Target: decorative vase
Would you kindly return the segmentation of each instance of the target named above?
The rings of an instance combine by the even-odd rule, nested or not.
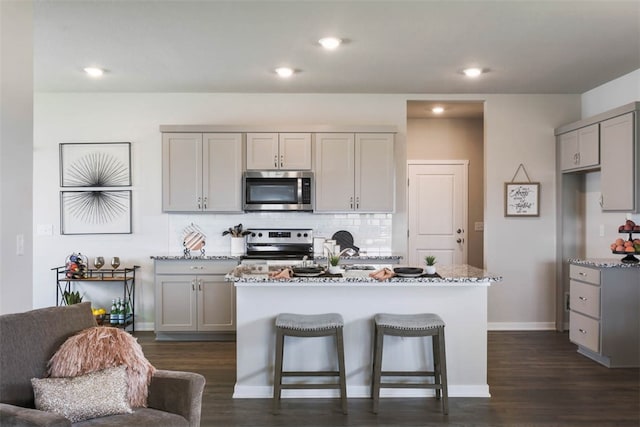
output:
[[[436,273],[436,267],[433,265],[429,266],[428,264],[425,268],[425,273],[431,275],[437,274]]]
[[[231,237],[231,255],[244,255],[245,253],[245,237]]]
[[[329,265],[328,272],[331,274],[337,274],[341,273],[342,270],[341,270],[340,266],[335,266],[331,265],[330,267]]]

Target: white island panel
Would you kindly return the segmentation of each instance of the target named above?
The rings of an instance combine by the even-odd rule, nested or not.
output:
[[[446,324],[445,330],[449,396],[490,397],[487,381],[487,289],[490,281],[486,277],[477,282],[419,283],[415,281],[372,283],[333,281],[324,285],[311,282],[286,283],[280,282],[244,283],[237,281],[237,380],[233,398],[272,398],[275,349],[275,318],[278,313],[288,312],[308,314],[330,312],[340,313],[345,320],[344,334],[347,381],[347,396],[352,397],[370,397],[372,359],[373,316],[379,312],[402,313],[434,312],[441,316]],[[288,338],[285,345],[285,370],[335,369],[335,348],[332,338]],[[405,370],[418,369],[432,369],[431,338],[410,338],[386,337],[383,369]],[[338,397],[338,390],[283,390],[283,397]],[[433,395],[433,390],[417,389],[381,389],[381,397]]]

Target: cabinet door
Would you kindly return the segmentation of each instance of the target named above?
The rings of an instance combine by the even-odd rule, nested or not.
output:
[[[316,195],[315,212],[338,212],[353,211],[355,205],[354,176],[355,170],[354,159],[355,151],[354,147],[355,143],[354,135],[346,133],[320,133],[316,135],[315,148],[315,181]]]
[[[560,148],[560,163],[562,171],[574,169],[578,167],[577,163],[578,161],[577,154],[578,156],[578,135],[577,131],[572,131],[558,136]]]
[[[635,180],[636,166],[635,161],[633,125],[634,121],[633,112],[601,122],[601,136],[602,154],[601,177],[602,207],[603,211],[633,211],[635,207],[636,184]]]
[[[395,170],[394,153],[394,134],[356,134],[355,139],[355,207],[358,212],[392,212],[394,208]]]
[[[213,133],[203,135],[203,210],[210,212],[242,212],[242,134],[236,133]]]
[[[246,144],[246,164],[247,170],[274,170],[279,168],[278,143],[279,145],[278,133],[248,133]]]
[[[281,133],[279,136],[279,168],[287,170],[310,170],[312,166],[311,157],[311,133]]]
[[[578,165],[582,168],[597,166],[600,162],[600,147],[599,124],[594,124],[583,128],[578,129],[578,144],[579,148],[578,157]]]
[[[162,173],[163,185],[162,194],[163,212],[184,212],[201,210],[202,196],[202,134],[192,133],[162,133],[162,150],[163,164]]]
[[[236,324],[235,319],[235,288],[233,283],[224,281],[224,275],[198,276],[198,331],[235,331]]]
[[[157,275],[155,286],[155,330],[160,331],[197,331],[196,277],[184,275]]]

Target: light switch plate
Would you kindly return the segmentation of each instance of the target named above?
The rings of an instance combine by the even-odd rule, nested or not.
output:
[[[484,231],[484,222],[475,222],[474,225],[474,230],[477,231]]]

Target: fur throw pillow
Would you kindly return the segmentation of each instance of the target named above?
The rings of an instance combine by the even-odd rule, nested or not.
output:
[[[47,376],[54,377],[74,377],[116,366],[126,365],[129,404],[133,407],[147,407],[148,387],[155,369],[144,356],[142,349],[135,338],[123,330],[113,327],[96,326],[86,329],[67,339],[49,361]]]

